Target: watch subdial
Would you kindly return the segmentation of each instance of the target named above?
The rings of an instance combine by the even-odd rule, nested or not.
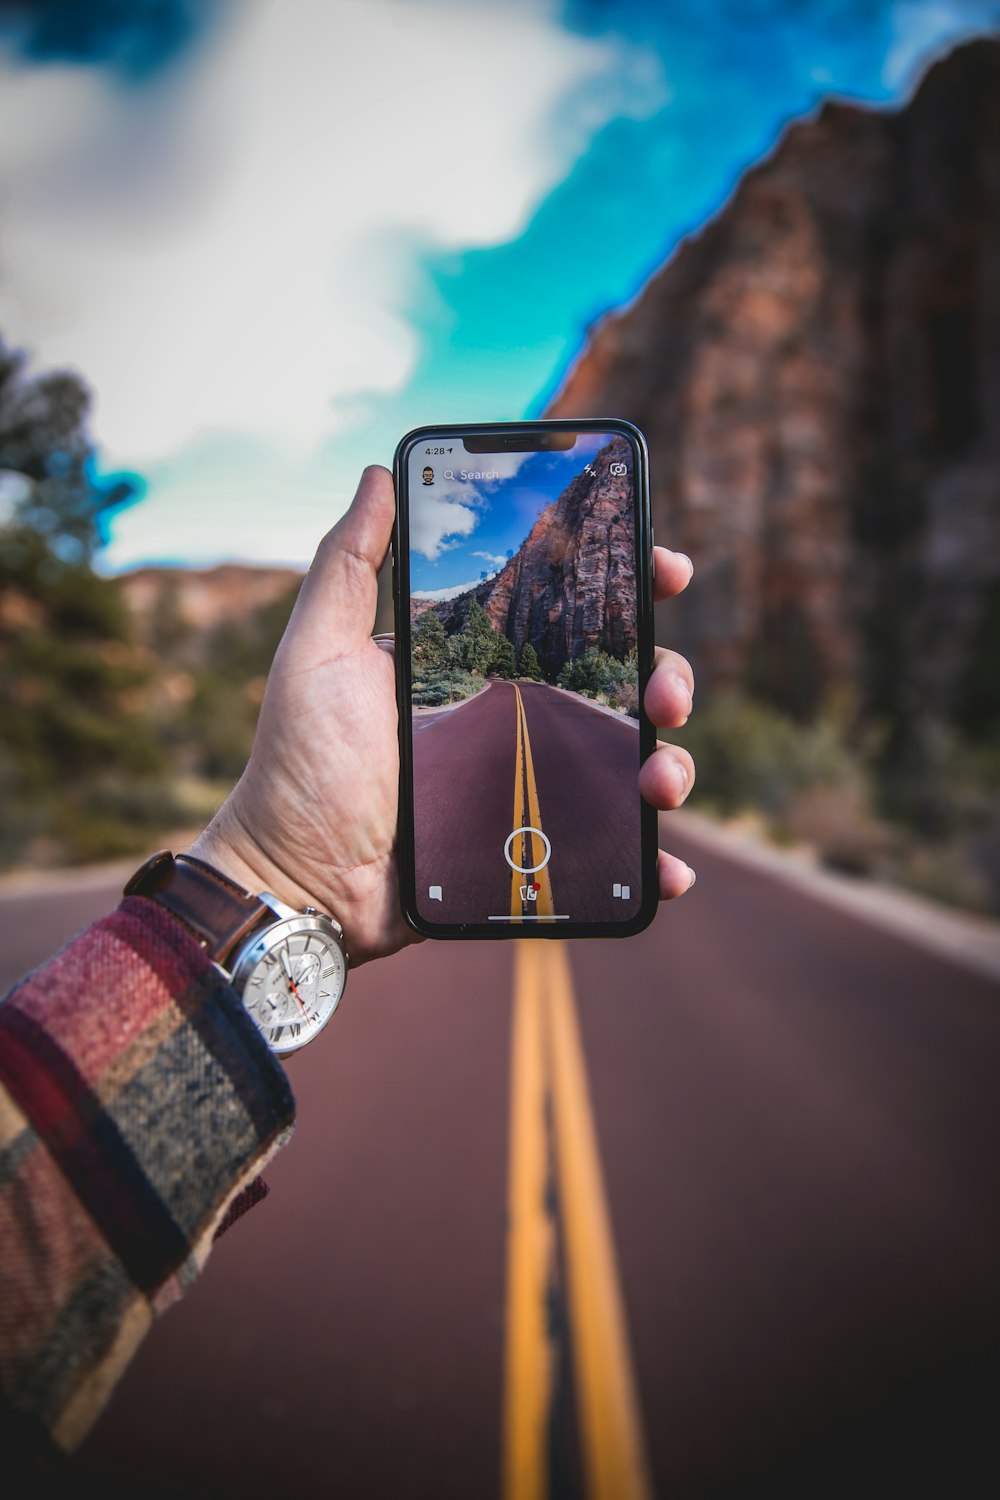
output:
[[[278,990],[269,990],[252,1004],[249,1008],[254,1019],[263,1030],[269,1031],[285,1022],[288,1014],[288,996]]]
[[[307,952],[298,957],[296,967],[297,967],[296,982],[299,987],[314,986],[320,978],[322,964],[320,955],[315,952]]]

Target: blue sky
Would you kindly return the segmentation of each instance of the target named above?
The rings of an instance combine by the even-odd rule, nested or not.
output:
[[[398,437],[421,423],[515,419],[541,411],[601,313],[631,299],[678,243],[721,207],[745,168],[772,148],[783,127],[832,94],[889,107],[906,99],[927,63],[955,42],[1000,26],[1000,0],[450,0],[97,0],[43,0],[21,7],[0,3],[0,331],[45,366],[75,366],[95,389],[94,429],[105,469],[140,473],[146,497],[116,517],[103,565],[118,569],[149,560],[207,563],[224,559],[303,563],[348,501],[363,464],[390,461]]]
[[[410,456],[411,594],[441,598],[452,596],[495,574],[523,543],[541,512],[578,476],[587,460],[609,440],[609,434],[579,434],[572,449],[558,453],[486,454],[469,455],[457,450],[453,457],[425,457],[421,447],[415,447]],[[425,463],[434,466],[433,486],[424,486],[420,479]],[[497,474],[490,480],[463,479],[462,474]],[[461,530],[447,529],[458,518]]]

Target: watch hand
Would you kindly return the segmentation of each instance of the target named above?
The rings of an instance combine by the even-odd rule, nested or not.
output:
[[[286,948],[281,948],[278,953],[286,978],[294,997],[307,1020],[309,1019],[309,1013],[299,994],[298,988],[292,974],[289,956]]]

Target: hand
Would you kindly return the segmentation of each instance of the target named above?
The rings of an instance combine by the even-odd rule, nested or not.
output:
[[[297,909],[310,905],[331,913],[342,924],[353,966],[419,940],[401,917],[395,852],[398,778],[397,719],[392,649],[372,639],[377,597],[377,574],[388,551],[394,512],[393,480],[384,468],[366,468],[351,508],[320,545],[271,668],[250,761],[238,785],[191,850],[251,891],[269,890]],[[659,651],[644,703],[657,726],[680,725],[690,710],[691,670],[675,653]],[[649,801],[662,809],[680,804],[693,782],[693,763],[685,750],[662,745],[641,770],[640,788]],[[656,598],[669,598],[687,586],[691,564],[681,556],[655,548]],[[665,898],[680,894],[692,881],[685,863],[660,853],[660,893]]]
[[[395,951],[416,938],[400,913],[395,854],[398,776],[397,727],[393,656],[371,638],[377,599],[377,574],[389,548],[394,512],[393,480],[385,469],[366,468],[350,510],[321,542],[274,660],[268,680],[250,760],[240,782],[191,850],[252,891],[269,890],[295,908],[311,905],[334,916],[343,926],[352,966]]]

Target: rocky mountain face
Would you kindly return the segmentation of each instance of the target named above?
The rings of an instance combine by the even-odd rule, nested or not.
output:
[[[623,463],[632,468],[632,451],[626,440],[615,436],[590,462],[591,473],[580,473],[540,515],[517,553],[496,576],[453,600],[433,605],[449,635],[463,627],[474,599],[478,599],[495,628],[510,638],[518,654],[526,640],[535,648],[543,670],[552,675],[588,648],[598,648],[622,660],[636,640],[636,597],[634,567],[634,517],[629,478],[611,474],[609,465]],[[414,617],[422,611],[421,601],[414,601]]]
[[[704,685],[747,687],[799,712],[809,712],[832,690],[848,690],[899,728],[925,706],[961,722],[1000,706],[1000,671],[992,654],[1000,644],[1000,41],[981,41],[961,48],[931,69],[910,104],[894,115],[834,103],[786,131],[770,158],[747,174],[720,215],[680,247],[627,310],[602,319],[546,415],[562,417],[620,415],[637,422],[649,440],[654,525],[658,540],[690,553],[697,567],[693,588],[666,610],[658,635],[692,657]]]

